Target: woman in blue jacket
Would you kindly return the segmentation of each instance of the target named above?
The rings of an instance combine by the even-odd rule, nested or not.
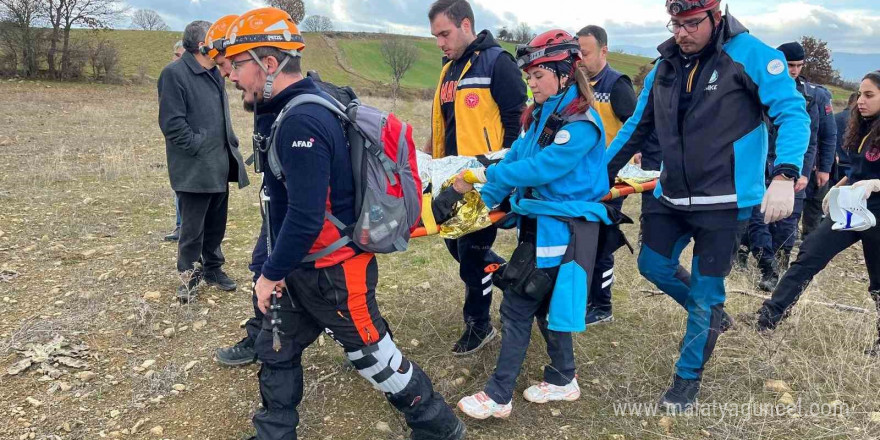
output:
[[[576,377],[571,332],[583,331],[589,278],[592,274],[600,222],[610,223],[607,210],[600,200],[609,189],[607,170],[603,165],[605,151],[604,134],[598,115],[591,107],[593,95],[586,75],[576,68],[580,55],[577,40],[563,30],[553,30],[538,36],[517,51],[518,64],[526,72],[535,103],[524,111],[522,134],[502,161],[485,169],[468,169],[454,182],[456,191],[463,193],[473,189],[472,183],[485,183],[480,195],[488,207],[495,207],[509,195],[513,213],[518,215],[519,244],[499,280],[504,290],[501,312],[503,323],[503,338],[496,369],[482,392],[461,399],[457,406],[466,414],[477,419],[508,417],[511,411],[513,391],[528,347],[532,324],[535,318],[546,342],[551,363],[544,369],[544,382],[524,390],[525,399],[537,403],[562,400],[573,401],[581,396]]]

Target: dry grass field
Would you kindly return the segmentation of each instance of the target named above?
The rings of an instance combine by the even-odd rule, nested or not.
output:
[[[0,331],[0,439],[241,439],[251,434],[249,419],[259,404],[255,366],[233,369],[220,367],[211,360],[214,348],[234,343],[245,334],[238,325],[251,311],[248,287],[229,293],[203,287],[199,301],[183,306],[174,301],[176,245],[161,241],[173,224],[173,206],[165,164],[164,143],[158,127],[155,88],[13,81],[0,82]],[[514,399],[514,412],[509,420],[467,421],[471,439],[857,439],[880,438],[880,402],[880,362],[861,353],[874,339],[876,315],[838,311],[812,304],[800,304],[792,317],[773,334],[762,336],[741,325],[722,336],[705,373],[700,414],[667,418],[652,414],[620,414],[620,405],[653,404],[670,381],[686,316],[671,299],[644,293],[653,288],[637,274],[634,255],[619,251],[615,292],[615,322],[579,334],[575,340],[582,396],[578,402],[541,405],[526,403],[518,393],[539,379],[546,356],[537,330]],[[471,357],[453,357],[449,350],[461,331],[462,288],[454,265],[439,238],[414,239],[409,252],[380,257],[379,301],[403,351],[423,366],[450,404],[480,389],[494,366],[497,344]],[[300,431],[301,439],[399,439],[406,435],[398,416],[358,374],[342,370],[340,349],[329,340],[309,348],[304,359],[306,388]],[[259,225],[256,184],[244,190],[231,189],[228,233],[224,246],[229,274],[243,286],[248,285],[247,265]],[[812,284],[804,299],[842,303],[872,309],[859,247],[840,256]],[[746,405],[775,405],[783,394],[765,390],[765,380],[784,380],[797,407],[781,414],[743,414]],[[397,113],[417,127],[417,144],[425,140],[430,103],[399,101]],[[251,117],[241,110],[237,94],[231,90],[236,129],[248,154]],[[732,315],[758,308],[759,300],[731,292],[727,306]],[[754,270],[732,274],[727,288],[751,291]],[[498,252],[509,255],[514,237],[508,231],[498,240]],[[636,197],[626,203],[626,213],[637,219],[640,201]],[[18,374],[6,374],[28,357],[34,364]],[[625,228],[635,242],[638,225]],[[376,429],[377,422],[387,423],[391,432]],[[372,100],[373,105],[388,106],[388,101]]]

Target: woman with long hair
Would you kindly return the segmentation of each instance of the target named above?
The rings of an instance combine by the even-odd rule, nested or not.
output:
[[[862,241],[866,267],[869,277],[869,291],[880,312],[880,227],[875,226],[863,231],[845,230],[833,230],[834,221],[828,216],[831,190],[822,204],[826,217],[817,229],[806,238],[796,260],[780,281],[772,295],[757,313],[756,328],[761,331],[775,328],[787,315],[814,276],[823,269],[838,254],[858,242]],[[835,186],[839,187],[847,185],[864,188],[867,208],[876,218],[880,218],[880,142],[880,70],[866,74],[861,82],[857,102],[852,108],[843,146],[851,159],[851,167],[846,175]],[[880,334],[868,353],[874,355],[880,353]]]
[[[610,187],[604,159],[605,151],[604,136],[598,115],[591,107],[593,96],[587,75],[577,67],[580,56],[578,41],[564,30],[552,30],[535,37],[528,45],[517,49],[517,63],[526,73],[535,102],[525,110],[522,120],[523,132],[502,161],[485,169],[466,170],[455,182],[456,191],[463,193],[473,189],[472,183],[485,183],[480,194],[487,207],[498,206],[509,194],[512,211],[517,219],[519,244],[503,271],[493,277],[503,292],[501,307],[503,335],[496,369],[481,392],[461,399],[457,406],[466,414],[477,419],[509,417],[511,411],[513,392],[529,345],[532,325],[535,319],[546,342],[550,363],[544,370],[544,381],[523,391],[525,399],[537,403],[578,400],[581,392],[577,383],[571,332],[584,331],[587,290],[593,270],[600,223],[610,223],[608,212],[600,200]]]

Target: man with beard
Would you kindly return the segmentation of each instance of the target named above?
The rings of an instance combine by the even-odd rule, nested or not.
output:
[[[242,92],[246,110],[255,111],[255,142],[259,143],[260,161],[276,154],[281,180],[267,165],[263,171],[263,196],[268,205],[251,266],[258,275],[255,285],[254,303],[264,316],[254,347],[262,366],[259,375],[262,406],[252,418],[259,440],[288,440],[297,439],[298,407],[303,395],[302,353],[323,331],[340,344],[360,375],[385,394],[389,402],[403,414],[415,440],[449,440],[465,438],[465,425],[454,415],[422,369],[402,355],[392,338],[377,306],[375,290],[378,280],[378,268],[375,256],[341,240],[344,225],[355,223],[355,184],[346,135],[340,120],[322,105],[308,102],[291,107],[277,123],[279,113],[295,98],[316,95],[331,99],[301,72],[301,56],[306,43],[288,14],[277,8],[261,8],[244,13],[229,29],[225,53],[233,68],[230,78]],[[272,320],[265,316],[274,296]]]

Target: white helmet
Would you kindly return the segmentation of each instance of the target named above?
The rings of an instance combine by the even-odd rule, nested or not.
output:
[[[865,187],[840,186],[832,188],[829,197],[830,204],[829,209],[832,220],[836,223],[831,228],[836,231],[863,231],[871,228],[876,225],[876,218],[867,208],[866,204],[867,200],[865,196]]]

